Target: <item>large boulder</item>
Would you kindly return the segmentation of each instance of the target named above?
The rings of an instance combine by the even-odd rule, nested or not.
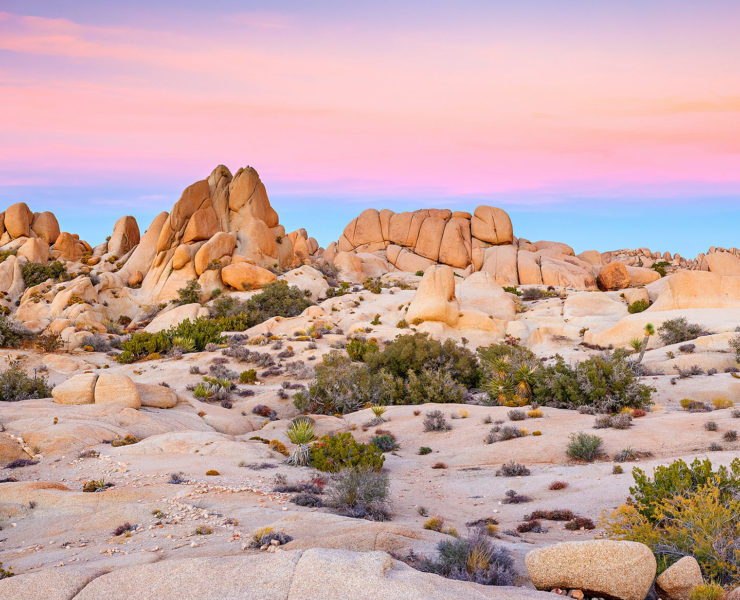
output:
[[[455,295],[455,278],[453,270],[449,267],[444,265],[433,265],[426,270],[413,299],[410,304],[406,319],[412,323],[419,323],[425,321],[438,321],[453,327],[457,324],[459,317],[459,305]]]
[[[519,280],[517,265],[517,256],[518,252],[515,246],[508,244],[507,245],[493,246],[485,249],[483,261],[481,270],[494,276],[496,283],[502,286],[518,286]]]
[[[140,242],[140,233],[137,221],[133,216],[123,216],[115,223],[112,235],[108,243],[108,252],[119,257],[127,253]]]
[[[526,555],[525,562],[531,581],[538,590],[550,590],[557,588],[579,589],[589,596],[605,597],[620,600],[644,600],[653,583],[656,571],[656,561],[650,548],[638,542],[606,540],[592,540],[594,541],[567,542],[532,550]]]
[[[656,270],[642,267],[627,266],[627,269],[630,276],[630,285],[633,287],[643,286],[653,282],[661,278],[660,274]]]
[[[734,255],[727,252],[712,252],[706,255],[706,259],[710,272],[720,275],[740,276],[740,257]]]
[[[135,384],[140,396],[141,406],[166,409],[176,406],[178,402],[178,398],[175,392],[169,388],[161,385],[151,384],[137,383]]]
[[[60,233],[60,230],[58,222],[54,214],[48,211],[45,211],[40,213],[35,214],[31,226],[32,231],[48,245],[54,244]]]
[[[39,238],[28,238],[24,244],[18,249],[17,256],[23,256],[30,262],[46,264],[48,262],[49,254],[49,246],[45,241]]]
[[[513,229],[509,215],[503,210],[499,208],[490,206],[478,206],[475,210],[471,222],[471,233],[473,237],[486,242],[497,245],[502,244],[512,243],[513,239]]]
[[[703,578],[700,566],[694,557],[690,556],[685,556],[671,566],[659,575],[655,583],[658,594],[665,600],[689,600],[692,590],[697,586],[703,584]]]
[[[216,214],[211,206],[207,206],[196,211],[190,219],[184,233],[183,242],[186,243],[205,240],[209,239],[218,232],[219,222]]]
[[[114,404],[129,408],[139,409],[141,405],[140,395],[135,383],[127,375],[112,373],[104,373],[99,376],[96,385],[95,383],[94,397],[95,404]]]
[[[665,278],[666,284],[649,310],[653,312],[666,310],[700,308],[740,308],[740,276],[723,276],[716,273],[701,271],[680,271]]]
[[[237,262],[224,267],[221,272],[221,276],[224,283],[234,289],[242,291],[257,289],[269,283],[276,281],[276,275],[270,271],[261,267],[245,262]]]
[[[445,226],[440,245],[438,258],[439,262],[456,268],[465,269],[472,261],[472,253],[470,229],[470,220],[460,217],[452,217]]]
[[[91,404],[95,402],[94,394],[95,386],[99,375],[92,373],[85,373],[76,375],[57,385],[52,390],[52,396],[55,402],[59,404]]]
[[[607,264],[600,269],[597,278],[597,284],[599,288],[604,291],[617,290],[629,287],[631,282],[630,274],[625,265],[621,262],[616,261]]]
[[[378,211],[375,209],[367,209],[349,223],[345,228],[343,234],[345,238],[354,248],[368,244],[377,243],[382,244],[384,240]]]
[[[52,256],[68,261],[76,261],[80,259],[83,253],[87,250],[91,250],[89,246],[84,242],[80,240],[78,234],[71,234],[67,232],[62,232],[58,237],[52,249]]]
[[[6,209],[4,215],[4,225],[5,229],[13,239],[21,237],[30,237],[31,231],[31,225],[33,218],[33,214],[24,202],[13,204]]]
[[[234,249],[236,242],[236,236],[234,233],[218,232],[198,249],[193,260],[195,269],[197,275],[201,275],[210,265],[226,256],[230,257]],[[184,265],[178,267],[175,263],[177,256],[177,252],[173,261],[173,267],[177,269]],[[184,247],[180,246],[177,251]]]

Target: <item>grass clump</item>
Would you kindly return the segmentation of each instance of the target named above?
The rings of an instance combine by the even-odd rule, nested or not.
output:
[[[343,469],[333,477],[324,504],[342,515],[355,518],[362,518],[377,521],[384,521],[390,518],[387,506],[389,483],[387,474],[366,466],[359,466]]]
[[[570,434],[570,441],[566,450],[567,455],[571,458],[588,462],[592,462],[598,458],[603,454],[602,449],[603,442],[600,437],[582,432]]]
[[[423,446],[419,448],[418,453],[420,455],[426,455],[431,453],[432,451],[433,450],[429,447]]]
[[[515,582],[516,576],[513,559],[507,550],[492,543],[489,537],[479,530],[475,530],[470,536],[441,541],[437,548],[438,554],[435,559],[423,559],[419,566],[420,570],[437,574],[450,579],[475,582],[480,584],[498,586],[511,585]]]

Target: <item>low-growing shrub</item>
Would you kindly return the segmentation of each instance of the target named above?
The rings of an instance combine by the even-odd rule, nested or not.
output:
[[[726,431],[723,435],[723,439],[728,442],[733,442],[737,441],[738,437],[738,432],[735,430],[728,430],[730,431]]]
[[[509,420],[514,421],[521,421],[526,419],[527,415],[524,411],[520,410],[511,410],[507,413]]]
[[[525,435],[522,429],[511,426],[503,426],[495,425],[488,433],[484,439],[485,443],[489,444],[519,438]]]
[[[26,262],[21,268],[22,275],[26,288],[35,286],[49,279],[58,280],[65,280],[69,278],[65,265],[61,261],[55,260],[48,264],[32,262]]]
[[[541,365],[534,353],[524,347],[502,343],[477,350],[483,366],[488,377],[484,387],[488,393],[488,403],[514,407],[527,405],[532,399],[537,375],[541,370]]]
[[[502,501],[503,504],[517,504],[530,502],[532,500],[528,496],[517,493],[515,490],[506,490],[505,497]]]
[[[685,317],[678,317],[680,318],[671,319],[664,321],[658,328],[657,332],[661,340],[664,345],[670,345],[689,341],[698,337],[703,331],[701,325],[689,323]]]
[[[519,533],[546,533],[547,529],[543,527],[541,521],[535,519],[533,520],[528,520],[524,522],[519,524],[515,530]]]
[[[196,280],[191,280],[186,283],[185,287],[181,288],[177,290],[178,298],[177,302],[181,305],[195,303],[199,303],[202,295],[202,289],[200,283]]]
[[[373,337],[369,340],[361,338],[354,338],[348,342],[345,348],[349,357],[353,361],[357,361],[364,362],[365,356],[371,352],[378,352],[378,347],[377,342]]]
[[[336,472],[346,468],[360,467],[380,471],[385,459],[381,450],[376,445],[358,443],[349,432],[332,435],[324,435],[310,447],[310,464],[315,468],[322,471]]]
[[[600,437],[582,432],[570,434],[570,441],[567,447],[566,452],[569,457],[574,459],[592,462],[601,456],[602,452],[602,446],[603,442]]]
[[[432,452],[432,449],[429,447],[423,446],[419,448],[418,453],[420,455],[424,455],[428,454]]]
[[[82,491],[88,493],[101,492],[113,486],[113,483],[107,482],[102,478],[98,480],[91,480],[84,483],[83,486]]]
[[[45,398],[51,397],[52,388],[48,385],[48,381],[45,375],[29,377],[20,365],[20,361],[14,359],[5,370],[0,373],[0,401],[12,402],[30,399]]]
[[[723,397],[719,397],[712,400],[712,404],[716,410],[720,410],[734,407],[734,402],[727,398]]]
[[[593,428],[597,429],[610,428],[622,430],[627,429],[631,426],[632,418],[630,414],[621,413],[621,414],[604,416],[597,418]]]
[[[569,521],[575,518],[575,516],[571,510],[565,509],[557,509],[553,510],[536,510],[524,517],[524,521],[536,520],[541,519],[553,521]]]
[[[443,413],[439,410],[432,410],[432,411],[427,412],[423,421],[424,431],[428,432],[437,431],[447,431],[451,429],[451,425],[447,422]]]
[[[714,432],[718,430],[718,426],[716,422],[714,421],[708,421],[704,423],[704,429],[711,432]]]
[[[240,383],[245,384],[254,384],[257,380],[257,374],[255,369],[248,369],[241,372],[239,376]]]
[[[387,474],[376,469],[363,466],[342,469],[332,479],[325,504],[344,516],[379,521],[384,521],[389,519],[387,504],[389,485]]]
[[[643,299],[639,299],[628,305],[628,312],[631,314],[639,313],[645,311],[649,306],[649,301]]]
[[[563,489],[567,488],[569,484],[567,482],[561,481],[554,481],[549,485],[548,489],[554,491],[562,490]]]
[[[0,348],[15,348],[20,347],[22,343],[32,337],[32,333],[21,323],[13,318],[0,313]]]
[[[496,471],[496,476],[511,477],[515,477],[526,476],[530,475],[530,470],[524,465],[516,462],[512,460],[509,462],[502,465],[500,469]]]
[[[591,519],[584,517],[576,517],[572,520],[565,524],[564,529],[574,531],[583,530],[591,530],[595,529],[595,525]]]
[[[447,578],[464,581],[470,581],[481,584],[498,586],[511,585],[515,582],[516,576],[513,559],[507,550],[492,543],[489,537],[480,530],[476,530],[468,537],[461,537],[440,542],[438,546],[438,556],[434,559],[424,559],[418,567],[423,571],[437,574]]]
[[[370,442],[379,448],[383,452],[388,452],[396,450],[400,447],[393,435],[389,433],[384,433],[373,437]]]

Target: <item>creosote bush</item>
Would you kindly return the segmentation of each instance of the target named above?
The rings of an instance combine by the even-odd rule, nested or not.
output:
[[[664,321],[658,329],[657,332],[661,340],[664,345],[670,345],[689,341],[698,337],[703,331],[701,325],[689,323],[685,317],[678,317],[680,318],[671,319]]]

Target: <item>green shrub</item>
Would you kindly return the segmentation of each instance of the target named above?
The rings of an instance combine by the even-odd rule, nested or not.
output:
[[[655,468],[652,480],[642,469],[635,467],[632,472],[635,484],[630,490],[631,497],[630,501],[635,507],[638,512],[650,520],[654,520],[654,507],[665,500],[675,496],[685,495],[715,480],[724,500],[728,500],[735,494],[740,493],[740,459],[736,458],[730,463],[729,468],[721,465],[715,472],[709,459],[701,460],[697,458],[690,465],[682,460],[676,460],[667,466],[660,465]]]
[[[13,249],[13,250],[0,251],[0,264],[4,262],[9,256],[16,256],[17,254],[17,249]]]
[[[725,590],[719,585],[715,583],[699,584],[692,589],[689,595],[689,600],[723,600],[725,597]]]
[[[387,509],[387,500],[389,489],[389,483],[387,474],[376,469],[359,466],[361,467],[346,468],[337,473],[332,479],[325,504],[338,513],[349,517],[380,521],[384,521],[390,518]]]
[[[506,406],[524,406],[532,400],[533,388],[538,374],[541,369],[541,364],[533,352],[523,347],[502,343],[479,349],[478,353],[487,376],[484,386],[488,393],[488,403]]]
[[[470,581],[481,584],[498,586],[513,585],[516,579],[516,573],[514,569],[514,561],[507,550],[492,543],[489,536],[480,529],[476,529],[469,537],[451,539],[440,542],[437,548],[438,552],[437,558],[433,560],[427,559],[422,560],[419,566],[420,570],[437,574],[447,578],[465,581]]]
[[[649,308],[649,301],[642,299],[640,299],[628,305],[628,312],[631,314],[640,313]]]
[[[403,403],[408,404],[437,403],[464,403],[467,389],[461,384],[455,381],[448,371],[424,369],[418,374],[410,370],[406,388],[406,394]]]
[[[141,331],[132,334],[129,339],[122,342],[121,347],[122,353],[117,356],[116,360],[120,363],[126,364],[134,362],[154,353],[164,353],[172,347],[172,338],[165,332],[151,333]]]
[[[39,284],[49,279],[60,280],[65,280],[69,278],[65,265],[61,262],[56,260],[46,265],[33,262],[26,262],[21,268],[22,275],[26,287],[31,287]]]
[[[367,340],[360,338],[354,338],[348,342],[345,349],[346,349],[348,355],[352,361],[359,361],[364,362],[366,354],[370,352],[377,352],[378,348],[377,341],[374,339]]]
[[[618,413],[625,407],[645,409],[651,405],[651,394],[654,388],[640,383],[636,366],[627,360],[624,352],[616,351],[611,355],[596,356],[570,367],[558,354],[555,364],[543,368],[537,373],[534,389],[534,397],[537,402],[559,408],[576,409],[581,406],[590,406],[603,413]]]
[[[14,571],[13,573],[12,569],[7,569],[3,568],[2,564],[4,563],[0,562],[0,580],[8,578],[14,576]]]
[[[186,340],[192,341],[193,351],[202,352],[209,343],[222,344],[225,340],[221,333],[226,330],[222,321],[210,319],[205,317],[201,317],[191,321],[187,319],[167,330],[166,335],[173,341],[178,338]]]
[[[355,440],[351,433],[347,432],[334,435],[324,435],[310,447],[310,462],[313,467],[321,471],[335,472],[348,468],[360,467],[378,471],[382,468],[385,459],[381,450],[376,445],[359,443]]]
[[[32,336],[31,332],[27,330],[23,324],[11,317],[0,314],[0,348],[17,348],[26,340]]]
[[[240,373],[239,378],[240,383],[245,384],[252,384],[256,382],[257,378],[257,374],[255,369],[248,369]]]
[[[660,274],[661,278],[666,276],[666,271],[665,267],[670,266],[670,263],[666,261],[660,261],[653,264],[651,268]]]
[[[659,326],[657,331],[660,338],[664,345],[670,345],[685,342],[697,338],[703,331],[701,325],[689,323],[685,317],[678,317],[680,318],[671,319],[664,322]]]
[[[416,333],[398,336],[381,351],[367,354],[364,358],[374,373],[384,370],[402,379],[407,379],[409,370],[419,374],[425,369],[446,370],[453,379],[469,388],[475,387],[481,379],[478,364],[475,354],[449,339],[442,343],[429,337],[428,334]]]
[[[735,353],[736,360],[740,363],[740,335],[737,335],[730,339],[729,344],[730,349]]]
[[[363,288],[369,291],[374,294],[380,294],[382,290],[382,286],[381,281],[379,277],[372,278],[368,278],[364,280],[363,284]]]
[[[48,384],[48,379],[44,376],[39,376],[29,377],[21,367],[19,361],[15,360],[10,362],[9,367],[0,373],[0,401],[11,402],[19,401],[29,399],[46,398],[50,397],[52,388]]]
[[[581,432],[570,434],[570,441],[567,447],[566,452],[570,458],[592,462],[598,458],[602,453],[602,446],[603,442],[601,438],[595,435],[588,434]]]
[[[178,295],[178,302],[180,305],[196,303],[199,303],[202,293],[202,288],[197,280],[192,280],[187,282],[184,288],[182,288],[177,291]]]
[[[505,292],[507,292],[513,294],[517,296],[521,296],[523,294],[514,286],[504,286],[503,288]]]
[[[397,450],[399,447],[395,437],[390,433],[381,433],[383,434],[375,435],[370,441],[370,443],[375,445],[383,452],[387,452]]]

